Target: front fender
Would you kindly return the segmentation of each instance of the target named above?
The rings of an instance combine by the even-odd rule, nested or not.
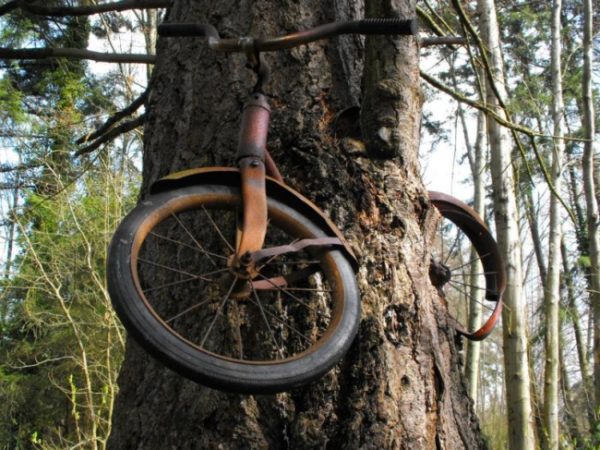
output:
[[[312,202],[290,187],[270,177],[266,177],[266,185],[267,195],[295,208],[311,220],[330,236],[338,237],[343,245],[342,250],[356,273],[358,266],[358,261],[341,233],[329,218]],[[220,184],[234,186],[240,186],[240,174],[238,169],[227,167],[206,167],[186,170],[170,174],[154,183],[151,187],[151,194],[193,185]]]

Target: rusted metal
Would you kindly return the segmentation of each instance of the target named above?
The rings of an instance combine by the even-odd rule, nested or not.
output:
[[[265,95],[258,93],[254,93],[244,107],[242,115],[236,160],[247,157],[256,157],[263,161],[266,148],[270,114],[271,110],[269,106]]]
[[[319,40],[343,34],[362,34],[366,35],[375,34],[383,35],[387,34],[396,35],[417,35],[417,21],[414,19],[380,18],[378,19],[367,19],[345,22],[335,22],[323,25],[307,30],[279,37],[264,39],[258,39],[255,45],[259,51],[274,51],[291,48]]]
[[[257,263],[264,259],[285,254],[298,252],[310,247],[319,247],[342,246],[343,245],[340,239],[336,237],[327,237],[323,238],[303,239],[291,244],[284,245],[262,249],[254,252],[251,255],[252,260]]]
[[[432,259],[429,268],[429,276],[432,283],[436,288],[440,289],[451,280],[451,272],[448,266],[447,266],[440,261]]]
[[[242,258],[245,254],[257,251],[261,249],[265,238],[267,226],[267,206],[265,174],[265,165],[257,156],[243,157],[239,162],[241,177],[241,183],[242,199],[243,205],[241,235],[237,243],[236,254],[238,258]]]
[[[482,263],[486,286],[485,293],[485,299],[495,303],[495,307],[487,321],[477,331],[471,332],[458,323],[455,326],[458,332],[471,340],[477,341],[485,339],[492,331],[499,319],[502,309],[502,297],[506,284],[506,277],[502,259],[496,242],[478,213],[466,204],[451,196],[440,192],[430,191],[429,196],[431,202],[442,216],[453,222],[467,237],[474,247]],[[434,285],[439,288],[450,281],[450,272],[441,262],[439,268],[434,261],[433,270],[430,265],[430,277]]]
[[[270,108],[265,96],[259,93],[254,93],[244,107],[242,115],[238,145],[237,158],[241,176],[242,210],[242,221],[236,244],[236,256],[232,263],[235,268],[249,274],[254,274],[254,263],[248,255],[261,249],[266,235],[267,221],[266,172],[264,161],[269,124]],[[244,262],[244,258],[249,260]]]
[[[307,267],[288,274],[281,275],[281,276],[258,280],[252,280],[251,285],[254,290],[277,290],[292,285],[297,282],[305,280],[310,276],[321,270],[318,264],[312,264]]]
[[[278,200],[299,211],[330,236],[338,237],[344,246],[340,248],[356,272],[359,266],[357,259],[341,232],[335,225],[314,203],[286,184],[267,176],[266,183],[268,197]],[[239,169],[230,167],[202,167],[182,171],[170,174],[154,183],[151,187],[151,193],[153,194],[194,185],[220,184],[236,187],[240,187],[240,174]]]
[[[260,52],[287,49],[343,34],[386,35],[417,35],[417,19],[379,18],[371,18],[361,20],[342,22],[335,22],[318,26],[314,28],[283,36],[271,38],[255,39],[254,48]],[[217,51],[232,52],[243,52],[247,50],[248,46],[247,38],[221,39],[215,28],[207,24],[174,23],[159,25],[157,33],[161,36],[209,36],[209,46]]]
[[[188,339],[187,335],[180,334],[180,330],[175,329],[170,320],[161,315],[160,311],[156,310],[146,295],[153,287],[145,284],[155,282],[155,278],[150,278],[143,282],[138,269],[140,251],[147,237],[152,235],[152,230],[163,221],[172,218],[179,212],[195,209],[214,208],[218,211],[235,208],[235,194],[228,192],[216,192],[203,197],[191,195],[178,197],[158,205],[154,214],[148,215],[144,222],[136,228],[135,234],[132,238],[131,255],[128,262],[134,288],[144,307],[161,326],[168,333],[183,341],[190,347],[224,361],[235,362],[242,361],[246,364],[260,365],[279,364],[303,358],[318,351],[341,322],[344,309],[344,284],[332,258],[324,257],[319,263],[285,276],[285,284],[304,280],[312,274],[319,271],[329,276],[331,299],[334,305],[331,310],[331,317],[327,329],[317,342],[311,342],[307,348],[285,358],[285,360],[278,359],[268,360],[249,360],[222,353],[216,353],[205,348],[202,343]],[[231,279],[227,278],[221,291],[230,289],[228,297],[236,300],[247,301],[249,289],[259,291],[272,289],[261,288],[260,284],[246,280],[238,280],[236,275],[232,275],[238,286],[231,288]],[[278,228],[300,236],[311,236],[311,231],[301,222],[291,220],[290,216],[283,214],[274,218]],[[236,169],[222,170],[220,174],[239,174]],[[163,358],[163,362],[169,362],[169,358]],[[138,329],[131,327],[135,334]]]
[[[486,255],[482,259],[484,268],[494,269],[486,272],[496,272],[494,273],[486,273],[486,285],[489,289],[486,292],[486,299],[493,301],[501,297],[506,285],[506,278],[502,260],[496,242],[478,213],[465,203],[449,195],[434,191],[429,191],[429,197],[431,202],[440,212],[444,217],[450,220],[454,223],[464,232],[475,247],[480,255]]]
[[[266,148],[264,153],[265,159],[266,171],[267,175],[275,179],[280,183],[284,183],[284,179],[270,153]]]

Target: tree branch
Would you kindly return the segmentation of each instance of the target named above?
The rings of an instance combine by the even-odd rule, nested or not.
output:
[[[13,49],[0,47],[0,59],[19,59],[26,60],[31,59],[64,58],[84,60],[91,60],[99,62],[123,63],[155,64],[155,55],[137,54],[106,53],[74,48],[31,48]]]
[[[17,8],[18,6],[18,2],[17,0],[13,0],[6,3],[0,6],[0,16],[4,15]]]
[[[488,83],[497,100],[500,107],[509,123],[513,123],[504,99],[500,94],[494,76],[491,64],[487,56],[488,51],[484,45],[481,38],[474,27],[463,8],[459,0],[451,0],[454,8],[458,14],[460,20],[474,40],[480,52]],[[569,215],[572,221],[576,223],[575,216],[553,184],[543,159],[540,153],[534,138],[537,134],[531,130],[528,132],[522,131],[529,136],[533,151],[543,177],[551,192],[561,203]],[[525,151],[515,127],[509,127],[514,140],[525,163],[529,174],[532,180],[533,180],[525,155]],[[498,114],[494,114],[494,117],[497,121]]]
[[[19,171],[23,171],[43,166],[44,164],[40,162],[35,162],[37,163],[29,162],[31,163],[26,163],[13,166],[12,166],[5,164],[0,165],[0,173],[5,173]]]
[[[145,113],[136,118],[127,122],[125,122],[118,126],[112,129],[90,144],[74,153],[76,157],[92,152],[102,144],[110,141],[122,134],[132,130],[142,125],[145,119]]]
[[[120,1],[71,7],[65,6],[50,6],[27,0],[13,0],[0,7],[0,15],[5,14],[18,7],[27,12],[35,15],[60,17],[69,16],[86,16],[108,12],[129,10],[134,9],[146,9],[165,8],[171,6],[172,0],[124,0]]]
[[[442,37],[435,37],[425,38],[421,39],[420,45],[422,48],[425,47],[437,45],[463,45],[467,44],[467,40],[465,38],[458,36],[444,36]]]
[[[420,76],[426,81],[434,87],[449,95],[458,101],[466,104],[485,113],[490,115],[499,123],[509,129],[520,132],[528,136],[555,139],[559,139],[558,137],[550,135],[543,134],[525,126],[508,120],[500,115],[495,111],[491,109],[484,104],[478,101],[469,98],[464,94],[453,89],[437,79],[427,74],[423,71],[420,71]],[[564,136],[561,139],[568,141],[586,142],[586,139],[569,136]]]
[[[146,89],[139,97],[132,102],[129,106],[118,112],[105,121],[105,123],[92,133],[81,137],[75,143],[79,145],[95,140],[104,134],[117,122],[123,118],[133,114],[145,101],[148,95],[149,89]]]

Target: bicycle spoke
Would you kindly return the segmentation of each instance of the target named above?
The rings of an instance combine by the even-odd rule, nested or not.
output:
[[[138,257],[138,261],[142,262],[158,267],[178,273],[179,273],[192,277],[196,277],[205,281],[210,282],[214,282],[215,280],[208,278],[205,277],[201,275],[192,274],[192,273],[184,271],[167,266],[148,260],[141,258]]]
[[[493,312],[495,308],[493,308],[475,299],[473,299],[469,298],[469,296],[467,292],[454,285],[452,287],[464,295],[466,299],[469,299],[469,301],[473,301],[479,304],[483,307]],[[454,282],[450,281],[450,285]]]
[[[494,275],[499,273],[497,271],[485,272],[480,272],[472,274],[465,272],[462,271],[457,274],[453,274],[452,277],[456,276],[469,277],[473,275],[475,276],[488,275]]]
[[[279,317],[267,310],[265,310],[265,312],[279,322],[286,328],[288,329],[308,343],[309,345],[312,344],[312,341],[298,330],[291,326],[286,322]],[[256,304],[254,300],[250,298],[249,299],[251,303]]]
[[[287,295],[298,302],[314,312],[317,312],[317,310],[311,306],[306,303],[302,300],[296,296],[292,294],[285,289],[279,286],[272,282],[272,280],[268,278],[261,274],[258,274],[259,276],[273,286],[279,291]]]
[[[485,287],[480,286],[462,282],[452,279],[450,281],[461,285],[467,287],[474,289],[480,290],[487,291],[487,288]]]
[[[272,340],[280,355],[281,359],[285,359],[281,346],[278,344],[272,329],[267,318],[263,307],[257,294],[256,290],[252,286],[252,291],[256,301],[256,303],[259,307],[261,314],[266,325]]]
[[[233,253],[235,253],[235,250],[223,235],[220,229],[214,221],[206,209],[204,205],[202,205],[202,208],[206,215],[209,220],[213,226],[215,230],[225,244],[230,250]]]
[[[209,298],[187,308],[174,316],[173,316],[167,320],[165,320],[165,323],[169,323],[193,310],[198,308],[211,301],[212,299]]]
[[[482,260],[486,257],[490,255],[490,253],[486,253],[486,254],[479,256],[478,256],[467,262],[457,267],[450,269],[451,271],[455,271],[460,269],[470,264],[472,264],[478,260]]]
[[[169,287],[177,285],[191,281],[194,281],[206,276],[221,273],[230,270],[226,268],[215,271],[206,273],[207,274],[198,275],[182,280],[180,280],[164,284],[160,286],[155,287],[148,289],[142,290],[145,294],[150,292]]]
[[[201,340],[200,347],[204,347],[204,344],[210,333],[219,316],[221,315],[223,308],[227,302],[231,293],[232,292],[237,281],[237,276],[233,281],[228,291],[220,305],[208,329]]]
[[[151,231],[149,234],[158,238],[172,242],[196,251],[200,251],[205,254],[220,259],[227,260],[227,256],[217,254],[206,250],[207,249],[200,249],[196,247],[175,239],[167,237],[168,236],[161,235],[155,232]]]
[[[445,259],[443,259],[443,263],[445,266],[447,262],[453,254],[453,252],[458,243],[460,239],[460,235],[458,234],[457,234],[450,248],[449,249]]]
[[[197,245],[198,249],[204,253],[209,259],[215,267],[217,265],[213,259],[211,257],[205,250],[203,246],[197,241],[193,235],[189,230],[183,223],[175,213],[172,213],[171,215],[183,229],[193,242]]]

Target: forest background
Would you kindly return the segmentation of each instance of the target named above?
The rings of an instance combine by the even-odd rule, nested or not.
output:
[[[167,2],[141,1],[78,5],[59,1],[42,5],[35,2],[9,1],[0,5],[0,266],[0,448],[105,448],[110,431],[119,369],[125,346],[125,333],[110,305],[105,282],[106,250],[115,226],[136,203],[141,177],[142,144],[147,82],[151,75],[157,28]],[[503,335],[499,329],[477,347],[464,344],[465,378],[489,448],[517,448],[509,444],[511,433],[531,434],[531,448],[598,448],[600,444],[599,395],[600,377],[600,331],[598,259],[598,135],[598,66],[591,63],[599,56],[598,13],[590,1],[543,1],[451,2],[427,0],[417,3],[422,37],[460,37],[449,45],[423,45],[421,51],[422,92],[424,103],[420,152],[423,176],[429,189],[448,192],[475,206],[494,230],[489,132],[484,123],[493,119],[482,80],[499,63],[506,79],[494,78],[506,90],[496,117],[510,133],[512,185],[518,212],[522,296],[511,312],[522,317],[526,339],[526,371],[530,381],[524,409],[530,411],[533,428],[518,432],[507,403]],[[490,6],[497,16],[502,58],[494,58],[484,15]]]

